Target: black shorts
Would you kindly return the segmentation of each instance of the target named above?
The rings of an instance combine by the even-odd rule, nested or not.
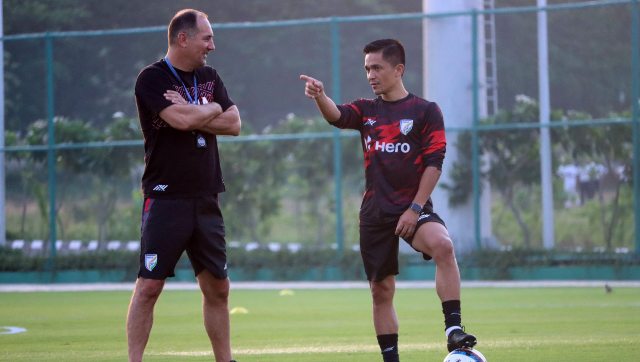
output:
[[[183,252],[186,250],[196,276],[205,268],[216,278],[224,280],[227,276],[225,232],[223,218],[218,203],[217,196],[196,198],[178,199],[159,199],[145,198],[143,208],[141,226],[141,242],[140,263],[138,277],[161,280],[174,276],[174,269]]]
[[[366,274],[369,281],[381,281],[389,275],[395,275],[399,274],[398,262],[399,236],[395,235],[395,231],[399,217],[382,222],[360,221],[360,250]],[[436,222],[441,224],[446,227],[444,222],[435,212],[427,213],[423,210],[419,217],[416,230],[422,225],[428,222]],[[424,260],[430,260],[431,256],[423,253]],[[412,238],[407,238],[406,242],[411,245]]]

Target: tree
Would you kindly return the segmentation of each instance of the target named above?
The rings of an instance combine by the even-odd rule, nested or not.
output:
[[[56,151],[57,189],[57,204],[55,208],[61,237],[65,236],[65,224],[61,216],[61,211],[68,200],[69,189],[75,185],[84,184],[84,188],[72,190],[70,197],[82,199],[87,198],[92,205],[91,209],[97,218],[98,230],[96,237],[100,240],[105,240],[108,235],[106,228],[109,218],[114,210],[117,199],[118,182],[110,182],[109,178],[129,177],[133,163],[140,158],[130,148],[102,147],[87,146],[83,149],[65,149]],[[116,119],[103,133],[89,123],[78,120],[72,120],[62,117],[56,117],[54,121],[56,144],[84,144],[92,142],[133,139],[140,139],[136,120],[123,118]],[[48,137],[48,123],[40,119],[29,126],[25,138],[28,145],[46,145]],[[40,166],[47,162],[47,152],[34,153],[34,159]],[[43,199],[38,203],[41,215],[46,219],[48,215],[48,208]]]
[[[632,130],[631,125],[614,125],[572,127],[555,131],[555,136],[559,139],[565,162],[577,165],[584,165],[591,164],[604,166],[604,171],[602,175],[593,175],[598,185],[596,190],[599,209],[597,218],[601,227],[603,239],[608,250],[612,250],[614,236],[621,223],[621,189],[623,185],[632,183],[632,151],[633,147],[631,138]],[[567,118],[574,120],[587,120],[593,118],[588,114],[573,111],[568,113]],[[630,111],[623,114],[610,113],[610,118],[631,118]]]
[[[333,223],[335,212],[333,158],[333,140],[329,138],[306,138],[319,132],[331,132],[331,128],[322,118],[306,119],[291,115],[276,126],[264,129],[260,135],[301,135],[300,139],[266,141],[258,139],[248,142],[220,142],[221,163],[228,191],[222,194],[222,205],[228,232],[231,237],[265,243],[273,233],[302,242],[311,242],[317,246],[326,246],[327,240],[333,239]],[[361,168],[362,158],[360,149],[349,142],[349,147],[342,146],[343,184],[352,185],[357,183],[361,189]],[[273,230],[275,219],[283,223],[277,226],[286,230]],[[247,133],[253,133],[250,128]]]
[[[118,188],[122,184],[121,180],[128,180],[131,174],[135,172],[134,167],[141,164],[142,149],[127,146],[119,147],[112,146],[96,148],[95,163],[86,171],[90,173],[93,184],[92,200],[95,206],[98,225],[98,240],[106,240],[109,234],[108,226],[115,210],[118,199]],[[128,140],[137,140],[141,139],[141,133],[136,119],[124,117],[115,117],[114,122],[109,124],[104,131],[105,142]],[[131,196],[129,191],[126,196]]]
[[[29,195],[34,195],[41,220],[38,224],[41,225],[40,230],[33,230],[34,233],[40,237],[44,236],[46,232],[44,228],[47,219],[46,196],[46,191],[43,182],[38,179],[38,175],[43,174],[44,162],[36,160],[33,152],[23,151],[5,153],[6,157],[6,163],[7,185],[9,189],[7,201],[11,201],[13,195],[20,195],[20,200],[14,200],[20,204],[20,220],[18,230],[13,231],[7,230],[7,234],[13,234],[18,237],[24,237],[26,231],[27,211],[29,203]],[[9,147],[16,146],[26,146],[26,141],[19,133],[10,131],[5,131],[5,145]],[[18,188],[13,193],[11,189],[12,183],[11,181],[13,173],[17,175],[18,182],[17,183]]]
[[[539,153],[539,129],[528,129],[520,130],[509,129],[505,130],[492,131],[490,135],[481,138],[483,153],[488,154],[489,164],[488,180],[494,190],[501,194],[514,216],[521,230],[526,248],[532,246],[531,233],[516,202],[517,190],[524,187],[530,189],[532,185],[537,184],[540,178]],[[501,111],[494,117],[487,120],[485,124],[508,124],[534,122],[538,119],[538,104],[528,98],[521,98],[516,104],[511,111]]]
[[[534,186],[538,184],[540,179],[539,152],[539,130],[535,128],[513,129],[499,129],[481,133],[479,142],[480,152],[480,159],[487,159],[486,171],[481,174],[482,178],[490,184],[492,189],[501,195],[515,219],[523,237],[524,243],[528,249],[532,246],[531,230],[523,215],[519,192],[524,189],[530,192]],[[539,109],[536,101],[526,96],[518,96],[513,108],[509,110],[500,110],[496,116],[481,121],[481,125],[511,125],[515,126],[520,123],[526,123],[537,122]],[[471,165],[469,159],[463,157],[453,165],[451,182],[443,185],[449,192],[449,199],[454,205],[466,202],[470,196],[472,191]],[[458,146],[463,154],[471,155],[470,138],[469,133],[462,133],[458,140]]]
[[[227,191],[221,195],[221,204],[228,234],[233,238],[244,239],[248,238],[253,241],[266,241],[265,237],[271,230],[271,221],[278,213],[281,206],[280,201],[286,177],[281,156],[276,142],[270,142],[257,140],[249,142],[220,142],[220,149],[221,165]],[[244,124],[243,132],[252,133]]]
[[[621,202],[622,186],[631,182],[631,125],[595,125],[551,128],[553,144],[552,163],[556,168],[561,164],[585,165],[590,163],[601,165],[605,168],[605,178],[597,177],[598,183],[597,192],[599,208],[597,215],[593,215],[598,221],[601,227],[603,239],[608,249],[612,249],[614,238],[618,233],[621,223],[623,206]],[[500,129],[481,132],[479,145],[482,159],[489,161],[480,176],[482,180],[488,181],[492,190],[500,195],[513,215],[523,238],[526,248],[533,247],[532,232],[522,210],[533,201],[532,194],[540,181],[539,148],[539,130],[535,128],[518,128]],[[526,96],[518,96],[512,110],[502,110],[495,116],[481,121],[481,125],[516,126],[520,123],[536,123],[538,119],[538,105],[536,101]],[[449,192],[449,201],[454,205],[466,202],[472,193],[472,182],[470,157],[461,157],[453,166],[451,181],[442,186]],[[553,110],[551,120],[585,121],[593,118],[587,112]],[[469,133],[462,133],[458,139],[457,147],[463,155],[471,155],[471,139]],[[611,118],[630,118],[630,113],[624,114],[610,114]],[[556,193],[556,200],[562,195]]]
[[[335,151],[333,137],[328,138],[306,139],[291,141],[291,147],[283,148],[282,160],[286,162],[287,186],[287,192],[284,196],[292,203],[295,210],[297,228],[300,234],[313,241],[316,246],[326,246],[326,241],[334,238],[336,206],[334,194],[335,189],[333,159]],[[274,132],[292,134],[307,134],[330,133],[334,130],[325,120],[320,117],[305,119],[292,114],[275,128]],[[355,174],[360,174],[362,159],[360,148],[349,144],[342,147],[341,155],[343,175],[341,182],[345,184],[353,180]],[[315,229],[315,236],[309,232]]]

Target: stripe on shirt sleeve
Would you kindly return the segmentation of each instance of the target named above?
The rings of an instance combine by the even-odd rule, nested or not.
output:
[[[446,139],[444,130],[440,130],[431,132],[431,136],[429,142],[429,147],[425,150],[425,154],[429,154],[437,152],[437,151],[446,147]]]

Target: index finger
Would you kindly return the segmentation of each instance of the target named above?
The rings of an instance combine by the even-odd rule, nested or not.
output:
[[[396,235],[400,235],[402,231],[402,227],[401,224],[398,224],[395,229],[395,230],[394,234]]]
[[[315,79],[306,75],[302,74],[300,75],[300,79],[305,81],[308,82],[312,82],[312,83],[316,81]]]

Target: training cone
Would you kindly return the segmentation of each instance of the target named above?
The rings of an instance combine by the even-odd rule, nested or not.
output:
[[[230,314],[248,314],[249,312],[246,308],[242,307],[235,307],[230,310]]]

